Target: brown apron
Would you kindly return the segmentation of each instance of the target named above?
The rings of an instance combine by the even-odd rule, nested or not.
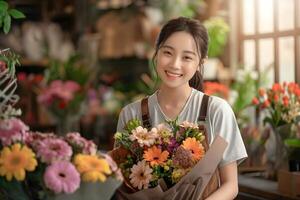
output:
[[[205,127],[203,124],[205,123],[206,119],[208,106],[209,96],[205,94],[203,97],[201,105],[200,112],[198,120],[203,125],[199,125],[200,132],[201,131],[202,131],[205,137],[203,144],[205,151],[207,151],[209,147],[208,139]],[[218,170],[218,168],[212,176],[211,179],[206,187],[204,191],[201,199],[205,199],[219,188],[220,179]],[[148,97],[143,98],[141,104],[142,116],[143,126],[147,128],[151,128],[151,123],[149,114],[148,101]]]

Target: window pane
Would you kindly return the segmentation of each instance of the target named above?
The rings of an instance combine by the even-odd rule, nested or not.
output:
[[[255,32],[255,27],[254,22],[255,24],[254,7],[254,0],[243,0],[243,19],[243,33],[246,34],[254,34]]]
[[[260,74],[266,74],[266,76],[268,80],[268,86],[271,86],[274,82],[274,77],[275,73],[274,66],[274,40],[272,39],[263,39],[259,40],[259,59],[260,57],[259,64],[259,70]]]
[[[292,37],[281,37],[283,38],[279,38],[279,81],[281,82],[286,81],[288,82],[295,81],[295,63],[294,44],[294,38]]]
[[[290,30],[294,28],[294,0],[283,0],[285,1],[280,0],[279,2],[278,0],[278,26],[279,30]]]
[[[244,58],[244,68],[250,70],[254,70],[255,68],[255,41],[253,40],[247,40],[245,41],[244,42],[244,50],[243,48],[244,56],[243,54]]]
[[[274,25],[273,16],[273,0],[260,0],[256,2],[258,2],[259,16],[258,22],[260,23],[258,25],[259,33],[273,32]]]

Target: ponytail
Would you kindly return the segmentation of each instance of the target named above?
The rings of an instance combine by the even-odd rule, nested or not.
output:
[[[190,87],[194,87],[193,88],[202,92],[203,92],[204,87],[203,84],[203,76],[201,72],[197,70],[192,78],[189,82]]]
[[[197,90],[202,92],[204,91],[203,76],[204,64],[203,66],[204,61],[203,58],[200,62],[200,70],[197,70],[194,75],[189,81],[189,86]]]

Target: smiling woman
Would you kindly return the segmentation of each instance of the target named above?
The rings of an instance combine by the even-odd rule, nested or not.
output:
[[[204,26],[199,21],[182,17],[170,21],[164,25],[157,40],[153,61],[158,75],[161,80],[159,88],[155,93],[148,97],[130,104],[123,108],[119,117],[117,132],[123,133],[126,129],[126,123],[133,119],[135,119],[143,121],[143,127],[147,127],[146,134],[158,134],[151,128],[167,122],[168,126],[173,123],[182,123],[186,121],[196,124],[196,129],[203,130],[207,143],[206,147],[210,145],[219,136],[225,140],[228,144],[218,168],[220,177],[216,173],[212,176],[211,181],[205,189],[200,199],[234,199],[238,192],[237,173],[237,164],[247,156],[243,142],[232,110],[225,100],[220,98],[206,95],[202,92],[203,86],[203,78],[202,74],[204,61],[207,56],[208,48],[208,33]],[[157,148],[153,149],[147,144],[143,145],[144,149],[141,153],[146,161],[145,165],[152,167],[161,167],[166,166],[165,160],[172,159],[172,149],[176,149],[180,152],[180,147],[173,145],[177,141],[171,140],[168,144],[174,148],[168,148],[162,145]],[[189,153],[185,152],[178,153],[178,159],[174,159],[174,162],[184,162],[184,155],[199,158],[204,154],[197,141],[187,140],[186,144],[180,145],[186,150],[187,148]],[[168,166],[162,171],[166,170],[170,173]],[[174,139],[178,133],[175,129]],[[196,190],[202,189],[200,184]],[[190,162],[185,162],[188,167]],[[132,131],[132,135],[137,135]],[[151,172],[155,175],[156,171]],[[200,125],[204,123],[205,127]]]

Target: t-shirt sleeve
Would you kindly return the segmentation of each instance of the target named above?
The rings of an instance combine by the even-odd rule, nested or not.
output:
[[[219,135],[228,142],[228,146],[224,152],[222,162],[221,160],[220,166],[223,166],[232,162],[236,160],[239,165],[247,156],[247,154],[242,137],[241,136],[235,116],[233,111],[229,104],[224,100],[220,98],[216,98],[214,102],[212,102],[212,110],[209,111],[213,113],[211,121],[212,128],[212,132],[215,136]]]

